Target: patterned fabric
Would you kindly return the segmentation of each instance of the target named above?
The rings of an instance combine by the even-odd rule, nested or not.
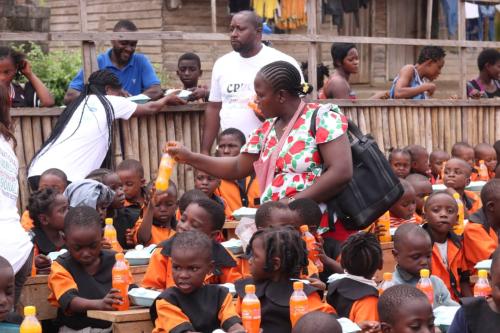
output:
[[[292,197],[298,192],[305,190],[313,184],[316,178],[320,176],[322,171],[322,160],[317,145],[332,141],[347,132],[347,120],[336,105],[309,103],[305,107],[293,128],[276,161],[275,176],[271,185],[266,188],[261,198],[261,203],[279,200],[285,197]],[[273,127],[266,139],[265,134],[274,123],[276,118],[265,120],[260,128],[256,129],[250,136],[247,142],[241,149],[241,153],[260,154],[263,160],[267,160],[276,147],[279,140]],[[314,110],[319,108],[316,119],[316,135],[314,138],[310,130],[311,118]]]

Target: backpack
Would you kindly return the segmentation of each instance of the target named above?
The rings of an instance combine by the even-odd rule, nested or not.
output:
[[[351,180],[342,191],[327,202],[329,223],[330,230],[334,230],[334,218],[335,214],[343,223],[345,228],[349,230],[362,230],[369,226],[387,211],[402,196],[404,191],[399,179],[393,171],[388,161],[378,147],[377,143],[371,135],[364,135],[361,130],[349,119],[347,133],[351,146],[353,166],[353,176]],[[318,109],[313,112],[310,129],[314,138],[316,134],[316,120]]]

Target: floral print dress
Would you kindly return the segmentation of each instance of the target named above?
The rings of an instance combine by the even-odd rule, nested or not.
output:
[[[276,161],[275,174],[273,181],[264,191],[260,203],[279,200],[285,197],[292,197],[297,193],[309,188],[322,173],[322,161],[319,150],[318,145],[334,140],[346,132],[347,128],[347,120],[336,105],[330,104],[307,103],[304,108],[301,115],[294,125]],[[273,127],[265,139],[265,135],[271,126],[273,126],[276,118],[265,120],[260,128],[256,129],[250,136],[247,142],[241,149],[241,153],[260,154],[262,159],[267,160],[276,148],[279,140]],[[316,134],[313,138],[310,128],[313,112],[318,109],[316,120]]]

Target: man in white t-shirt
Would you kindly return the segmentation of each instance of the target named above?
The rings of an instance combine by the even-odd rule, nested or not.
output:
[[[205,154],[209,153],[219,129],[236,128],[240,130],[247,136],[262,124],[248,104],[255,97],[254,80],[257,73],[264,65],[280,60],[290,62],[302,73],[300,67],[295,59],[275,49],[262,44],[262,27],[261,20],[251,11],[242,11],[233,16],[230,27],[230,34],[233,51],[219,58],[215,63],[213,68],[209,101],[205,114],[205,122],[201,147],[201,152]]]

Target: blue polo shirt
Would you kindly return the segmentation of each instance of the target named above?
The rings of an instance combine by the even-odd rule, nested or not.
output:
[[[136,95],[140,94],[145,90],[154,85],[160,84],[160,81],[156,75],[154,70],[148,58],[144,54],[134,53],[126,66],[121,69],[117,68],[112,62],[110,57],[112,50],[110,49],[104,53],[98,55],[97,59],[99,70],[108,69],[118,76],[123,88],[132,95]],[[80,70],[68,87],[81,92],[83,89],[84,84],[83,77],[83,70]]]

